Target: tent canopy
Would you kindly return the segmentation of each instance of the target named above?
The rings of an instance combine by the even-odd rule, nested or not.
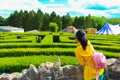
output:
[[[116,25],[112,25],[107,22],[105,24],[99,31],[95,32],[95,34],[120,34],[120,24]]]

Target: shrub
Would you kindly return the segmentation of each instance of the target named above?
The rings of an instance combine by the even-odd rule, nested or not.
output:
[[[51,22],[49,25],[49,30],[53,32],[57,32],[58,30],[58,25],[55,23]]]

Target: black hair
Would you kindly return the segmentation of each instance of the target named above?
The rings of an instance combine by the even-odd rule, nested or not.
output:
[[[78,30],[76,33],[76,38],[78,39],[82,46],[85,51],[87,44],[88,40],[87,40],[85,31],[83,30]]]

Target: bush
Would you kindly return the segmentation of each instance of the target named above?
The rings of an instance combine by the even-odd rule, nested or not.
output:
[[[52,56],[45,56],[41,55],[39,56],[31,56],[17,57],[12,57],[0,58],[0,71],[7,72],[5,71],[10,72],[17,72],[15,71],[21,72],[23,68],[24,69],[29,68],[29,65],[32,64],[36,66],[36,67],[45,62],[49,61],[50,62],[54,62],[59,58],[60,58],[62,63],[61,62],[61,66],[63,66],[67,64],[67,65],[71,65],[69,64],[73,65],[77,65],[78,63],[77,59],[75,57],[69,56],[54,56],[56,55]]]
[[[57,32],[58,30],[58,25],[55,23],[51,22],[49,25],[49,30],[53,32]]]
[[[66,33],[68,32],[63,33],[45,32],[35,33],[25,32],[23,33],[0,33],[1,34],[0,41],[0,70],[8,71],[18,71],[22,69],[22,67],[25,68],[29,67],[29,64],[34,63],[32,64],[38,65],[43,62],[47,60],[48,61],[55,61],[57,55],[57,58],[61,58],[62,61],[62,65],[71,64],[77,63],[73,61],[77,58],[73,57],[75,56],[74,51],[77,46],[77,44],[74,39],[74,35],[76,34]],[[86,34],[87,38],[89,39],[96,51],[101,52],[106,55],[107,58],[111,58],[112,57],[117,58],[120,51],[120,44],[119,39],[120,41],[120,36],[118,35],[94,35],[92,34],[90,35]],[[38,39],[38,36],[41,37],[41,43],[36,43],[36,36]],[[21,39],[18,39],[15,37],[20,36],[21,36]],[[41,56],[44,55],[44,58]],[[34,55],[35,57],[35,58],[33,57]],[[37,55],[38,57],[35,56]],[[60,57],[63,56],[65,57]]]

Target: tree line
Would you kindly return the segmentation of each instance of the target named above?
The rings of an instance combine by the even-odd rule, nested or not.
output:
[[[115,18],[110,19],[106,18],[103,16],[99,17],[95,16],[91,16],[90,14],[87,16],[81,16],[71,17],[69,13],[66,13],[68,14],[62,16],[58,15],[53,11],[51,14],[45,13],[43,13],[40,9],[36,12],[33,10],[29,11],[25,10],[15,11],[14,12],[13,14],[12,12],[8,18],[2,18],[4,17],[0,16],[0,26],[3,26],[8,25],[17,27],[22,28],[24,28],[25,31],[33,30],[35,29],[41,31],[48,31],[49,29],[49,24],[52,23],[56,23],[58,27],[58,31],[62,31],[61,30],[66,28],[68,26],[73,26],[78,29],[94,28],[95,28],[99,30],[105,23],[107,21],[113,24],[115,24],[120,23],[120,18],[116,19]]]

